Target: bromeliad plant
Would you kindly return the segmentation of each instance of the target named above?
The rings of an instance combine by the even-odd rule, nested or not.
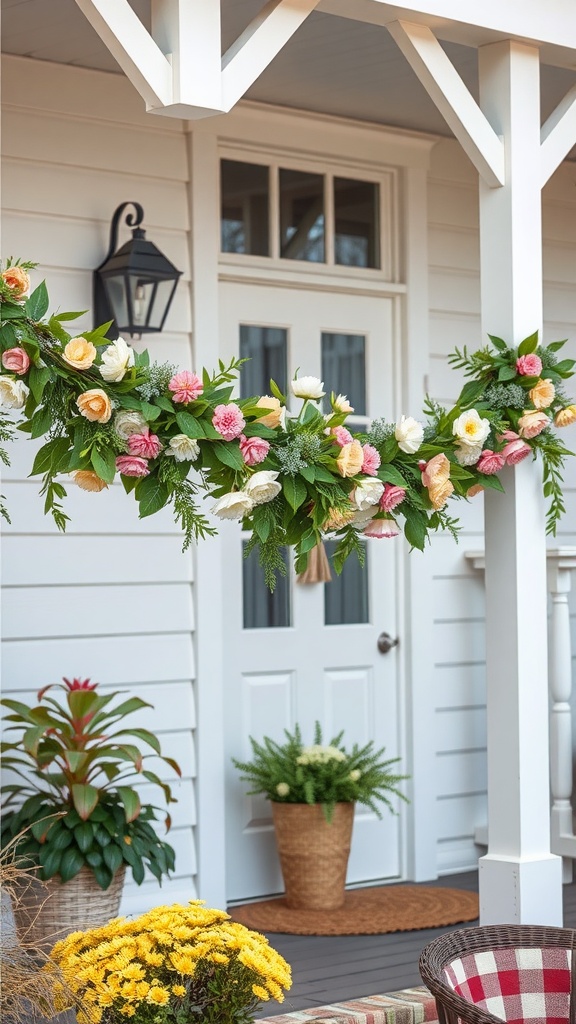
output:
[[[557,358],[564,341],[542,346],[536,333],[514,347],[493,336],[492,345],[472,354],[457,350],[450,362],[470,377],[451,411],[427,399],[423,422],[404,415],[395,423],[376,418],[367,431],[352,433],[345,424],[353,409],[344,395],[330,395],[330,412],[323,412],[324,384],[315,377],[296,377],[291,383],[292,399],[303,400],[297,415],[287,409],[288,398],[270,381],[271,394],[231,400],[241,362],[220,363],[218,373],[200,375],[165,364],[150,363],[147,351],[137,353],[121,338],[109,344],[105,336],[109,324],[73,337],[66,328],[80,313],[48,313],[48,296],[44,282],[27,298],[31,263],[16,263],[0,272],[0,408],[25,412],[19,427],[33,438],[48,437],[34,459],[31,474],[41,476],[46,511],[63,531],[68,518],[62,506],[67,474],[84,490],[100,492],[118,479],[137,500],[141,519],[170,505],[184,533],[184,543],[216,532],[196,501],[202,492],[216,499],[210,511],[219,518],[240,520],[251,535],[245,553],[258,546],[268,585],[273,589],[276,572],[286,572],[281,549],[294,546],[296,572],[304,572],[310,551],[327,535],[335,536],[334,568],[339,571],[352,551],[363,561],[366,538],[390,538],[403,531],[411,546],[422,550],[432,532],[443,529],[457,534],[458,522],[446,511],[449,498],[468,498],[485,488],[503,489],[497,474],[526,457],[541,455],[544,468],[544,492],[549,501],[547,528],[553,534],[564,509],[561,484],[564,459],[571,454],[552,429],[576,422],[576,408],[563,389],[576,360]],[[12,412],[0,419],[0,440],[13,437]]]
[[[384,803],[394,813],[390,795],[407,801],[397,784],[409,777],[398,774],[390,768],[399,762],[400,758],[384,759],[385,749],[374,749],[373,740],[361,747],[355,743],[349,753],[342,744],[343,730],[327,744],[323,743],[321,724],[315,722],[314,744],[307,746],[303,744],[300,726],[296,723],[293,734],[284,729],[286,740],[281,744],[265,736],[262,744],[249,737],[254,756],[252,761],[244,762],[233,759],[233,764],[241,773],[241,779],[251,785],[247,795],[262,794],[273,802],[292,803],[321,804],[327,821],[331,821],[335,804],[339,802],[358,802],[370,807],[378,817],[383,817],[377,801]]]
[[[290,965],[269,945],[265,937],[234,922],[224,912],[207,908],[198,900],[187,905],[160,906],[135,919],[117,918],[102,928],[73,934],[56,944],[51,953],[52,963],[44,971],[59,971],[68,982],[79,1008],[78,1024],[119,1024],[132,1016],[139,1024],[182,1024],[194,1020],[207,1024],[250,1024],[260,1003],[271,998],[283,1002],[283,991],[291,987]],[[60,1010],[70,1006],[69,997],[61,993]]]
[[[168,844],[159,840],[152,826],[158,808],[140,803],[139,795],[131,783],[134,778],[154,784],[162,790],[167,804],[174,802],[170,787],[144,765],[147,757],[158,757],[180,776],[180,768],[172,758],[163,756],[157,738],[146,729],[124,726],[124,718],[150,705],[137,696],[116,703],[119,692],[101,694],[90,680],[66,680],[39,690],[35,707],[5,697],[0,703],[10,712],[5,716],[6,732],[17,731],[18,739],[1,743],[3,768],[19,781],[11,781],[2,787],[3,807],[1,830],[2,849],[12,843],[19,862],[39,867],[38,877],[45,881],[58,875],[64,883],[74,877],[85,866],[91,869],[100,888],[107,889],[119,868],[128,864],[138,885],[144,880],[145,865],[158,880],[174,868],[174,852]],[[58,701],[48,693],[56,688],[64,691],[65,701]],[[145,744],[152,752],[144,756],[133,740]],[[166,816],[166,827],[170,828],[170,815]]]

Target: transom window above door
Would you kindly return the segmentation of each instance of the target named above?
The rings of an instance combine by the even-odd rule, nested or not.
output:
[[[380,237],[380,183],[336,175],[228,159],[221,159],[221,252],[362,268],[381,269]]]

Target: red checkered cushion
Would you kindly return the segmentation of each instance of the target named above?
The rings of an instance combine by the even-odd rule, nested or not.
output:
[[[571,982],[570,951],[559,947],[544,948],[506,948],[474,953],[452,961],[444,970],[446,981],[454,991],[470,1002],[511,1024],[565,1024],[569,1017],[570,988]]]

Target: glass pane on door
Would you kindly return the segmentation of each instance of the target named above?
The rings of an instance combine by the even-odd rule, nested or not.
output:
[[[345,562],[342,572],[339,576],[333,571],[331,581],[324,584],[324,617],[325,625],[336,625],[368,623],[370,619],[369,608],[368,559],[362,569],[356,556],[352,555]],[[325,545],[328,556],[331,558],[337,545],[337,541],[327,541]]]
[[[346,394],[357,416],[367,415],[366,402],[366,338],[361,335],[326,332],[321,333],[322,378],[327,396],[333,391],[337,394]]]
[[[380,268],[379,236],[378,187],[375,183],[335,177],[334,182],[335,250],[335,264],[360,267]]]
[[[269,256],[269,168],[262,165],[230,160],[221,160],[221,252]]]
[[[318,262],[325,262],[324,213],[324,179],[322,175],[286,169],[281,169],[279,173],[280,201],[280,221],[281,235],[280,254],[282,258]]]
[[[286,329],[252,325],[240,324],[240,358],[249,360],[242,364],[240,372],[240,398],[270,394],[270,380],[273,379],[284,394],[287,390],[287,343],[288,333]]]
[[[243,587],[243,629],[290,627],[291,622],[290,577],[288,551],[284,548],[281,553],[288,571],[286,576],[277,575],[275,591],[271,593],[266,584],[263,570],[259,563],[259,554],[257,549],[253,549],[247,557],[243,557],[242,573]],[[242,546],[244,554],[247,541],[244,541]]]

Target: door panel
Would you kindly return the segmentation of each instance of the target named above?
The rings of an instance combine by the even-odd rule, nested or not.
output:
[[[254,566],[243,564],[241,535],[236,524],[222,524],[225,573],[222,588],[227,628],[225,640],[225,695],[227,778],[227,894],[230,901],[258,897],[283,891],[268,802],[259,797],[248,797],[229,758],[250,759],[249,737],[283,739],[283,730],[300,723],[305,742],[312,742],[315,720],[320,720],[326,740],[344,728],[346,747],[373,739],[377,747],[386,746],[386,756],[396,756],[400,750],[398,660],[397,648],[382,656],[377,649],[377,637],[384,630],[397,636],[397,563],[399,548],[392,539],[367,541],[367,567],[362,573],[351,563],[345,576],[335,583],[306,585],[296,583],[292,570],[280,598],[270,601]],[[327,392],[356,393],[357,408],[351,424],[359,430],[375,413],[392,408],[393,353],[393,300],[253,285],[222,283],[222,359],[239,354],[240,338],[286,339],[288,380],[298,373],[322,377]],[[400,819],[384,809],[382,822],[367,808],[357,808],[347,882],[355,884],[401,876]],[[269,383],[261,378],[259,392],[269,393]],[[297,412],[300,402],[294,399],[292,409]],[[249,374],[252,386],[256,379],[253,369]]]

